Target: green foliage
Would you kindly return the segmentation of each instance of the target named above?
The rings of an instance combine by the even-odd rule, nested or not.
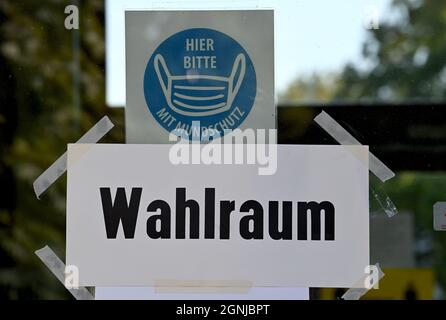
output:
[[[297,100],[301,103],[315,103],[332,102],[335,97],[335,93],[339,90],[340,80],[338,74],[326,74],[322,75],[316,74],[310,75],[312,76],[297,79],[291,84],[285,92],[280,94],[279,98],[283,103],[296,101]]]
[[[411,100],[432,101],[438,100],[443,101],[446,94],[446,67],[444,61],[446,54],[446,41],[444,41],[444,32],[446,28],[446,1],[428,1],[394,0],[386,14],[387,18],[381,22],[378,29],[369,30],[367,39],[363,46],[364,65],[347,64],[339,74],[315,74],[309,77],[298,78],[281,96],[283,101],[304,102],[323,102],[336,100],[343,101],[347,100],[358,102],[376,102],[382,100],[394,102],[406,102]]]
[[[0,199],[0,298],[14,299],[21,298],[50,298],[63,299],[71,297],[65,289],[33,253],[47,244],[63,259],[65,255],[65,216],[66,178],[61,179],[46,192],[40,201],[36,199],[32,187],[33,181],[66,150],[67,143],[74,142],[86,131],[105,115],[109,115],[117,126],[104,141],[123,142],[123,112],[112,111],[105,106],[104,51],[104,2],[97,0],[81,1],[80,31],[66,30],[64,26],[66,1],[2,0],[0,4],[0,67],[2,71],[0,78],[1,93],[0,98],[0,138],[2,142],[0,152],[0,176],[4,177],[8,171],[13,175],[2,187],[9,189],[11,206],[2,206],[9,199]]]

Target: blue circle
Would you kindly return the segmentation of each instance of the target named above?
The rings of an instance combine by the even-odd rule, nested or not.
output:
[[[229,36],[216,30],[205,28],[195,28],[178,32],[162,42],[152,55],[146,67],[144,78],[144,94],[149,111],[161,126],[171,133],[178,128],[186,130],[192,138],[193,130],[199,120],[201,129],[215,130],[221,136],[225,135],[225,130],[232,130],[237,128],[245,121],[253,106],[256,97],[257,83],[255,68],[247,52],[239,43]]]

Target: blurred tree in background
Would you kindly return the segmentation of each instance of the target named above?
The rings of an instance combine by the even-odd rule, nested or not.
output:
[[[293,103],[293,101],[299,101],[299,103],[316,103],[332,102],[336,98],[336,94],[340,89],[342,83],[339,75],[335,73],[324,74],[322,75],[316,73],[301,78],[297,78],[284,93],[279,93],[279,99],[284,103],[288,102]]]
[[[80,1],[79,8],[81,13],[80,30],[65,30],[64,23],[66,16],[63,9],[72,2],[57,0],[46,1],[24,0],[1,0],[0,5],[0,178],[2,190],[0,201],[0,299],[35,298],[66,298],[70,296],[64,288],[33,253],[48,244],[61,258],[65,258],[65,215],[66,179],[61,179],[45,193],[40,201],[36,199],[32,186],[33,181],[66,150],[66,143],[77,141],[85,132],[105,115],[109,115],[117,127],[110,132],[105,141],[123,142],[123,112],[110,110],[105,106],[104,33],[104,2],[99,0]]]
[[[445,103],[446,93],[446,1],[408,0],[393,0],[390,9],[387,13],[388,18],[380,22],[380,28],[369,30],[367,39],[363,46],[364,65],[347,64],[338,74],[316,74],[298,79],[280,96],[282,100],[296,104],[335,102],[342,102],[367,103],[366,107],[378,102],[405,103],[413,101],[422,103],[437,102]],[[446,174],[437,172],[427,173],[411,172],[399,172],[396,178],[380,185],[395,203],[399,210],[415,213],[417,247],[413,249],[419,266],[434,267],[437,280],[445,293],[446,287],[446,234],[439,232],[434,232],[432,218],[433,205],[438,201],[446,201]],[[286,117],[279,118],[279,127],[284,128],[280,134],[291,136],[299,131],[291,125],[302,122],[292,108],[285,108]],[[433,244],[425,246],[426,241]],[[316,116],[310,113],[309,118]]]
[[[379,28],[369,30],[367,39],[363,46],[363,54],[365,65],[348,64],[339,73],[321,74],[315,74],[296,79],[285,92],[280,95],[282,101],[317,102],[338,100],[342,101],[367,102],[377,102],[381,100],[388,102],[405,102],[416,99],[423,101],[444,101],[446,94],[446,43],[444,35],[446,28],[446,2],[442,1],[412,0],[393,0],[391,7],[386,14],[387,18],[380,22]]]

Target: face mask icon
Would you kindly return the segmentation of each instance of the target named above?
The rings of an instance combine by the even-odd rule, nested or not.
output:
[[[245,75],[246,69],[246,59],[244,54],[239,54],[235,59],[231,73],[229,77],[194,74],[186,75],[172,75],[168,68],[164,58],[161,54],[157,54],[154,60],[154,67],[160,84],[169,107],[180,115],[200,117],[216,115],[230,110],[233,102],[239,91]]]

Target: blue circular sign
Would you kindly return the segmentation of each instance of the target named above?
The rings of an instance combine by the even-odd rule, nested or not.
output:
[[[160,125],[170,132],[180,129],[185,130],[192,137],[191,131],[198,121],[202,131],[217,132],[223,137],[225,130],[237,129],[245,120],[253,107],[257,89],[257,82],[255,68],[247,52],[237,41],[221,32],[205,28],[195,28],[182,31],[173,35],[167,39],[155,50],[146,67],[144,79],[144,92],[147,105],[150,112]]]

